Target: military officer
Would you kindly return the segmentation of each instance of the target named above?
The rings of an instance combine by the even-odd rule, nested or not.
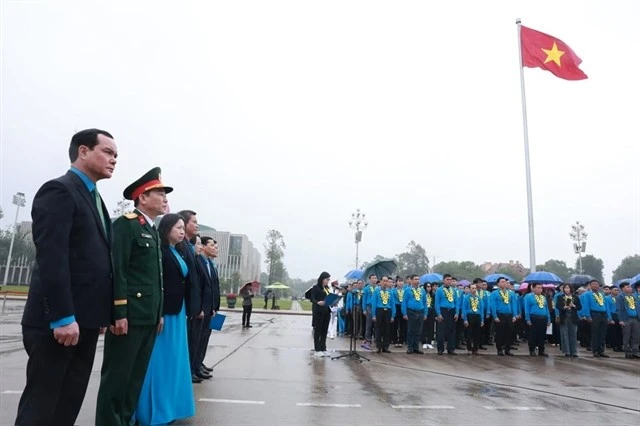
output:
[[[96,426],[128,426],[135,410],[157,334],[162,331],[162,304],[163,300],[161,246],[159,236],[154,224],[156,217],[165,213],[167,206],[166,195],[174,189],[163,184],[160,175],[161,169],[157,166],[126,188],[123,194],[126,199],[134,201],[135,210],[116,219],[113,225],[113,254],[115,275],[113,298],[113,315],[115,322],[105,335],[104,356],[96,413]]]

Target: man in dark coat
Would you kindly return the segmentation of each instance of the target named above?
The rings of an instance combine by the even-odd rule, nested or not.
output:
[[[35,195],[32,210],[32,233],[36,249],[36,263],[22,320],[23,342],[28,356],[26,385],[20,400],[15,424],[20,426],[37,425],[73,425],[81,408],[89,380],[100,329],[109,325],[111,317],[113,274],[111,252],[111,225],[108,212],[97,190],[96,181],[111,178],[116,165],[117,149],[112,136],[106,131],[95,129],[79,131],[72,137],[69,149],[71,168],[65,175],[44,184]]]

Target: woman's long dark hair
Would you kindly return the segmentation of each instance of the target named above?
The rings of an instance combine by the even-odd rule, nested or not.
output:
[[[179,220],[183,220],[181,216],[177,214],[172,214],[170,213],[163,216],[158,227],[158,230],[162,244],[165,245],[170,245],[168,237],[172,229]]]

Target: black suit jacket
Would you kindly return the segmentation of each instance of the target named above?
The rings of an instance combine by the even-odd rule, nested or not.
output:
[[[162,250],[163,278],[164,299],[163,306],[163,314],[178,314],[181,310],[183,302],[185,299],[187,292],[191,285],[190,275],[192,274],[190,270],[186,278],[182,274],[181,266],[175,256],[167,245],[163,245]],[[178,251],[181,255],[183,259],[187,262],[187,258],[184,252],[184,247],[177,247]]]
[[[201,287],[202,309],[205,315],[211,315],[212,311],[214,308],[213,280],[214,268],[206,257],[202,256],[196,256],[196,260],[199,265]],[[208,264],[211,270],[211,275],[208,270]]]
[[[199,271],[200,265],[196,262],[194,253],[190,243],[186,240],[179,244],[179,249],[183,254],[189,270],[189,281],[186,290],[186,311],[187,317],[197,317],[202,310],[201,286],[200,279],[201,270]]]
[[[106,234],[93,197],[80,177],[70,171],[63,176],[45,183],[39,190],[34,198],[32,210],[32,234],[36,249],[36,263],[32,276],[29,293],[22,320],[22,325],[41,328],[49,328],[49,323],[73,315],[81,328],[97,328],[111,324],[111,308],[113,297],[113,264],[111,254],[111,225],[108,212],[102,201],[101,205],[107,228]]]

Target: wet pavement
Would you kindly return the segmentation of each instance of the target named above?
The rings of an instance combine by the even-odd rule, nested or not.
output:
[[[197,402],[197,416],[174,423],[181,425],[387,425],[456,425],[460,424],[489,425],[537,424],[552,425],[640,425],[640,361],[621,358],[619,354],[609,353],[613,358],[597,359],[582,351],[578,359],[561,358],[556,348],[550,348],[551,358],[531,358],[523,345],[514,357],[499,357],[490,350],[477,357],[438,355],[432,349],[424,355],[407,355],[403,350],[391,348],[392,354],[361,353],[371,359],[361,363],[352,359],[317,358],[312,356],[311,318],[306,315],[282,315],[270,312],[254,314],[252,329],[242,329],[240,322],[241,309],[228,314],[224,332],[213,332],[206,364],[215,366],[213,379],[194,385]],[[4,315],[0,316],[0,425],[11,425],[24,383],[26,356],[22,347],[19,323],[23,301],[9,301]],[[92,425],[102,357],[101,339],[84,405],[77,421],[77,425]],[[327,345],[334,355],[340,355],[349,345],[349,339],[337,338]]]

